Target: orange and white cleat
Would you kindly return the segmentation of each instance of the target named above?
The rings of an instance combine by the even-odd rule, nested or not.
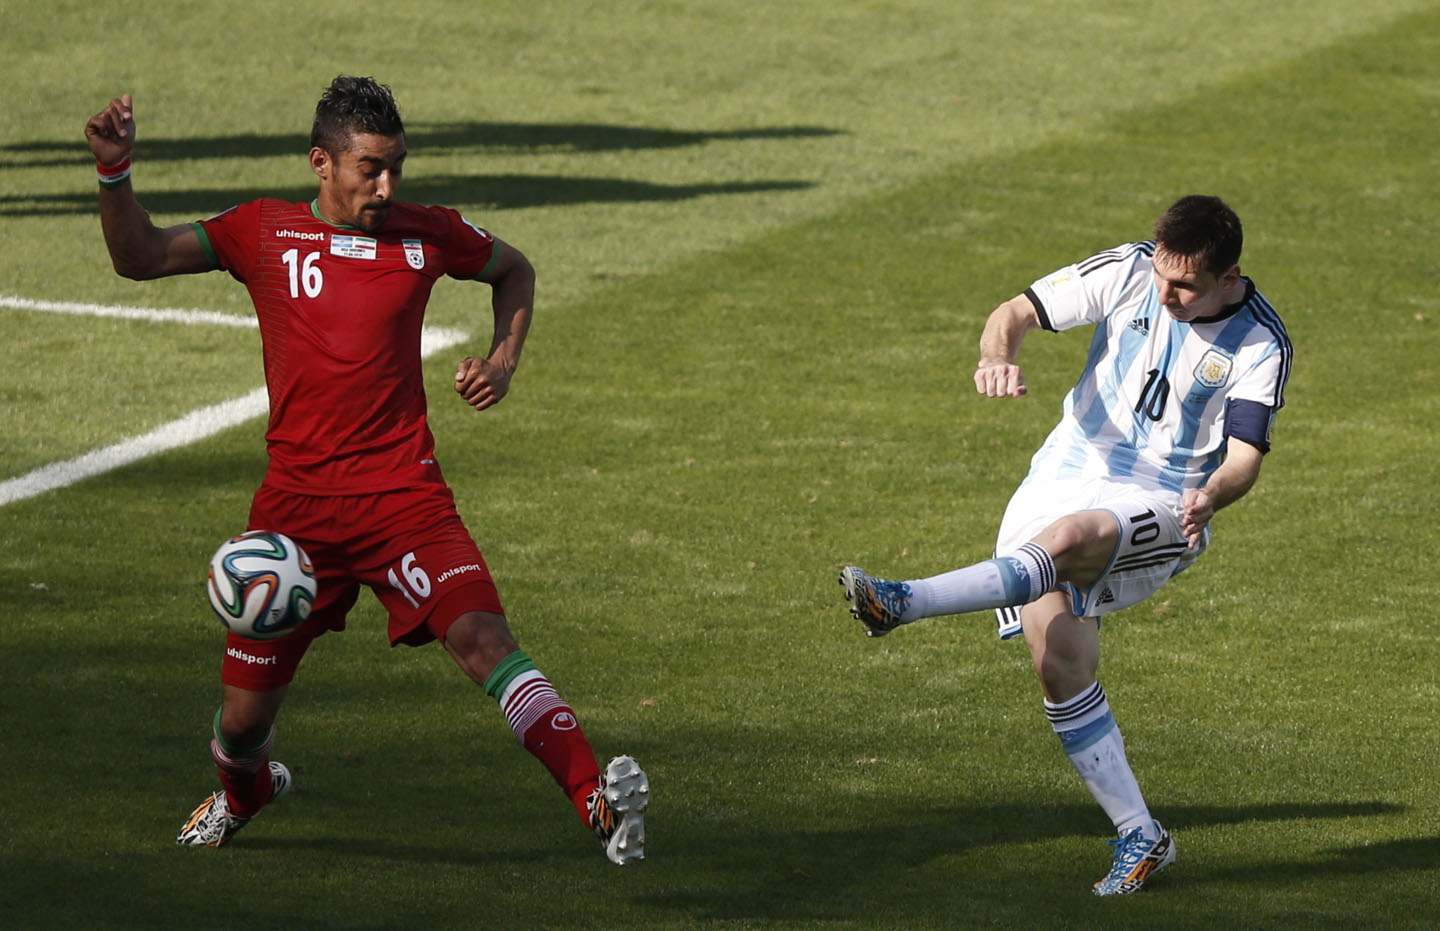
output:
[[[1156,840],[1146,840],[1140,827],[1133,828],[1122,837],[1109,843],[1115,848],[1111,870],[1107,876],[1094,885],[1094,893],[1099,896],[1124,895],[1140,891],[1150,879],[1175,861],[1176,849],[1170,834],[1156,821],[1155,826],[1159,836]]]
[[[222,789],[215,793],[192,812],[176,838],[179,845],[219,847],[225,844],[252,819],[234,817],[229,811],[225,793]],[[288,792],[293,782],[289,769],[282,764],[271,761],[269,766],[273,790],[271,802]]]

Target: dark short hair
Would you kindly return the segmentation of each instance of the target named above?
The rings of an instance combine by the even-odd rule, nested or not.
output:
[[[1220,277],[1238,262],[1243,248],[1243,230],[1238,216],[1218,197],[1203,195],[1189,195],[1178,200],[1156,221],[1154,232],[1156,244],[1170,254],[1190,260],[1198,268]]]
[[[404,125],[389,87],[370,78],[342,75],[336,77],[317,102],[310,141],[311,147],[320,147],[332,153],[346,150],[353,135],[361,133],[389,136],[404,135]]]

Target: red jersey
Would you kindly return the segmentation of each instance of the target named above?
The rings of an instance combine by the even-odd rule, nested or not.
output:
[[[420,356],[421,326],[432,286],[441,274],[472,280],[482,275],[494,256],[494,238],[450,209],[395,202],[382,229],[372,234],[326,223],[312,205],[261,198],[194,225],[216,268],[223,268],[248,288],[258,315],[270,409],[266,438],[270,462],[265,482],[283,490],[310,495],[359,494],[391,490],[435,479],[434,442],[428,426]]]

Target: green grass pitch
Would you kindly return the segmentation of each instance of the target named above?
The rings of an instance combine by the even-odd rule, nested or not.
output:
[[[0,920],[4,928],[1212,928],[1429,928],[1440,914],[1440,645],[1435,637],[1439,300],[1434,289],[1440,106],[1440,3],[1421,1],[1179,4],[902,0],[469,4],[93,4],[7,0],[0,32],[0,298],[248,312],[245,291],[222,274],[137,285],[114,277],[104,254],[82,124],[113,95],[132,90],[140,122],[135,188],[160,223],[194,220],[261,193],[312,196],[303,154],[314,98],[337,72],[373,74],[394,87],[411,131],[406,198],[453,205],[529,254],[540,274],[537,320],[510,398],[477,416],[448,392],[454,356],[488,346],[488,292],[451,281],[437,286],[429,322],[473,337],[425,364],[440,459],[497,578],[520,640],[574,706],[598,753],[634,753],[653,778],[647,862],[614,869],[484,695],[437,648],[389,651],[373,598],[309,656],[279,722],[276,755],[296,770],[296,789],[222,851],[178,849],[181,819],[215,784],[206,749],[222,643],[201,584],[210,551],[241,526],[265,461],[259,420],[72,486],[0,506]],[[1023,353],[1032,395],[1016,403],[979,400],[969,381],[983,316],[1044,272],[1146,232],[1168,202],[1192,190],[1225,195],[1247,224],[1245,267],[1282,312],[1296,348],[1294,376],[1258,489],[1215,521],[1216,544],[1196,568],[1105,626],[1102,676],[1152,810],[1176,833],[1180,860],[1141,897],[1100,902],[1087,893],[1106,866],[1108,827],[1049,733],[1023,646],[999,643],[987,616],[934,620],[872,643],[844,613],[834,572],[850,560],[894,576],[927,574],[988,556],[1001,509],[1084,359],[1086,335],[1033,336]],[[46,313],[0,305],[0,482],[135,436],[262,383],[255,331]]]

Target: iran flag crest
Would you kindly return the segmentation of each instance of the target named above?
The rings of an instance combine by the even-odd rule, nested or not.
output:
[[[422,241],[417,239],[403,239],[402,244],[407,262],[413,268],[417,270],[423,269],[425,265],[425,259]]]

